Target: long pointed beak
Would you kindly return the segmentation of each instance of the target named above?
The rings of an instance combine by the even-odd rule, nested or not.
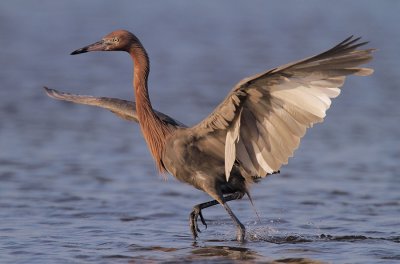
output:
[[[76,50],[71,53],[70,55],[74,55],[88,52],[95,51],[100,51],[104,50],[104,41],[102,40],[100,41],[99,41],[84,47]]]

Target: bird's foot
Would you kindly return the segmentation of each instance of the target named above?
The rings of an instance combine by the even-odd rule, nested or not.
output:
[[[194,206],[192,211],[190,214],[189,222],[190,224],[190,228],[194,239],[196,239],[198,237],[198,233],[200,233],[201,232],[198,226],[198,225],[197,221],[199,217],[203,225],[207,228],[207,225],[203,216],[201,210],[199,206]]]

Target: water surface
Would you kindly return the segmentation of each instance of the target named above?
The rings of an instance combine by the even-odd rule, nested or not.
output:
[[[191,1],[54,1],[1,1],[0,6],[1,59],[0,90],[0,263],[185,263],[262,263],[275,261],[279,263],[397,263],[400,259],[400,196],[399,163],[400,155],[399,56],[400,36],[398,30],[400,4],[395,1]],[[324,123],[309,130],[294,158],[281,170],[281,174],[266,179],[252,189],[259,220],[247,199],[231,203],[231,207],[247,228],[247,242],[242,244],[235,242],[235,229],[225,211],[219,207],[207,209],[204,214],[209,226],[194,244],[188,228],[188,215],[193,205],[208,200],[208,196],[169,177],[166,182],[158,175],[137,125],[123,121],[102,110],[55,101],[45,96],[42,90],[43,85],[69,92],[134,99],[131,84],[131,63],[126,55],[121,53],[97,53],[69,56],[71,51],[93,42],[118,27],[130,30],[138,35],[149,52],[151,61],[150,94],[155,107],[189,125],[195,124],[212,111],[234,84],[242,78],[282,64],[320,52],[352,34],[361,35],[379,50],[371,66],[377,70],[371,77],[349,77],[341,95],[333,104]]]

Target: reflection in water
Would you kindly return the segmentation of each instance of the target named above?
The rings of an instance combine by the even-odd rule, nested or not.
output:
[[[383,241],[399,243],[399,237],[380,238],[368,237],[361,235],[352,235],[334,236],[327,234],[322,234],[317,236],[307,235],[272,236],[261,238],[259,237],[257,241],[269,242],[258,245],[269,247],[272,245],[267,243],[277,244],[286,244],[309,243],[317,242],[319,243],[340,241],[339,242],[357,243],[360,241],[366,241],[374,242],[379,240]],[[199,247],[191,251],[193,255],[204,257],[219,257],[223,256],[233,260],[246,260],[265,261],[266,258],[252,249],[245,247],[218,246],[198,246],[195,242],[194,247]],[[319,260],[313,260],[309,258],[284,258],[282,259],[277,259],[269,261],[272,263],[326,263]],[[285,251],[293,253],[295,252],[300,253],[315,252],[319,250],[315,248],[298,248]],[[249,241],[246,243],[253,243]],[[224,241],[220,241],[221,244]],[[322,245],[318,247],[323,247]],[[249,239],[253,241],[255,240]]]
[[[259,257],[261,257],[261,255],[259,255],[255,252],[245,247],[220,246],[198,246],[190,252],[197,258],[202,257],[226,257],[230,259],[239,260],[253,260]]]
[[[307,258],[283,258],[277,259],[269,258],[260,254],[255,251],[244,246],[213,245],[203,245],[201,246],[196,243],[194,243],[189,253],[178,258],[165,256],[165,258],[161,263],[210,263],[208,262],[217,263],[230,263],[238,261],[241,263],[269,263],[273,264],[284,263],[299,263],[297,264],[306,263],[324,263],[324,262]],[[148,247],[150,248],[140,249],[142,251],[149,251],[150,254],[155,251],[159,251],[168,253],[172,252],[176,255],[180,254],[181,249],[176,248]],[[131,259],[131,263],[135,263],[143,261],[152,263],[152,258],[144,256]],[[109,259],[125,259],[130,257],[123,255],[111,255],[103,257]],[[271,245],[268,244],[263,244],[267,247]],[[211,244],[216,242],[207,242]],[[218,244],[224,244],[222,242]]]
[[[278,259],[273,261],[271,261],[271,264],[287,263],[288,264],[319,264],[328,263],[326,262],[321,261],[317,260],[314,260],[306,258],[286,258],[282,259]]]

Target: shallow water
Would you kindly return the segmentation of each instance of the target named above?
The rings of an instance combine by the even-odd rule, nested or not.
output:
[[[0,1],[1,61],[0,92],[0,263],[173,263],[180,262],[203,263],[310,263],[397,263],[400,259],[400,165],[399,57],[400,35],[398,31],[400,4],[396,1],[265,1],[243,2],[168,1],[147,3],[138,1],[44,1],[38,2]],[[42,85],[70,92],[133,99],[131,84],[131,63],[124,53],[96,53],[69,57],[71,51],[93,42],[105,34],[117,28],[125,28],[137,33],[148,50],[152,64],[150,81],[152,101],[155,107],[189,125],[197,123],[213,109],[235,83],[245,76],[322,51],[351,34],[361,35],[379,50],[371,66],[377,70],[371,77],[353,77],[348,79],[341,95],[333,104],[324,123],[309,130],[294,158],[281,171],[280,175],[272,176],[254,187],[252,191],[259,220],[247,199],[230,203],[232,208],[247,228],[247,243],[241,244],[235,241],[235,229],[225,211],[220,206],[203,211],[209,227],[201,233],[197,242],[193,242],[188,227],[188,214],[194,204],[209,200],[208,196],[176,181],[170,176],[166,182],[157,173],[137,125],[123,121],[102,110],[55,101],[44,95]]]

